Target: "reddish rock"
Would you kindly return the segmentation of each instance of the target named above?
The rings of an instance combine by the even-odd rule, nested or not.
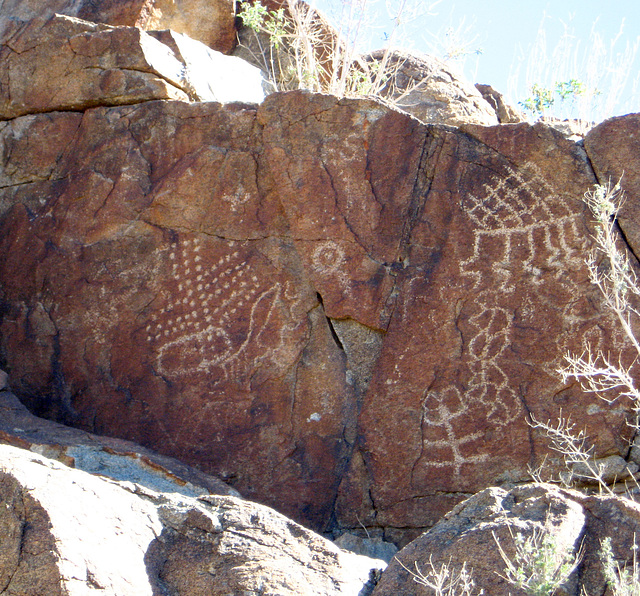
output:
[[[556,418],[560,409],[586,429],[601,454],[626,454],[629,432],[618,412],[609,410],[571,384],[563,385],[556,372],[566,351],[582,353],[584,340],[594,346],[613,345],[629,363],[632,359],[612,317],[598,309],[599,295],[588,282],[583,259],[590,245],[590,218],[580,201],[582,191],[594,182],[580,148],[546,126],[524,124],[510,127],[464,127],[465,135],[431,128],[425,138],[423,180],[428,192],[413,220],[406,267],[397,275],[397,298],[376,370],[364,401],[359,423],[362,459],[354,458],[338,502],[340,519],[389,527],[429,527],[464,494],[479,491],[489,477],[494,482],[517,482],[527,479],[527,465],[541,458],[547,447],[545,437],[531,432],[526,421],[529,412],[544,421]]]
[[[240,496],[237,492],[217,479],[171,458],[160,455],[134,443],[120,439],[95,435],[34,416],[26,408],[12,393],[0,390],[0,442],[33,452],[58,461],[70,467],[121,481],[134,482],[156,491],[178,493],[189,496],[199,496],[212,493],[225,495]]]
[[[1,242],[11,255],[2,263],[3,299],[9,310],[3,320],[3,353],[8,353],[14,388],[35,411],[71,421],[93,431],[128,438],[223,476],[233,482],[247,497],[255,495],[319,527],[324,525],[350,448],[344,435],[353,437],[356,411],[351,388],[346,381],[344,356],[336,343],[277,207],[266,200],[257,175],[260,141],[254,134],[256,110],[224,109],[217,104],[150,103],[117,111],[102,108],[73,116],[73,125],[49,125],[57,116],[32,116],[12,121],[4,130],[9,147],[27,142],[35,155],[42,144],[59,159],[47,191],[51,199],[34,205],[31,183],[39,168],[21,174],[26,183],[10,189]]]
[[[231,51],[235,45],[234,4],[232,0],[102,0],[98,2],[91,0],[5,0],[2,6],[1,25],[13,18],[29,20],[39,17],[47,18],[56,13],[107,25],[136,27],[145,30],[156,30],[171,29],[204,43],[213,49],[227,53]]]
[[[637,158],[640,153],[640,114],[630,114],[628,115],[609,119],[600,124],[589,132],[584,141],[585,148],[598,178],[601,183],[611,182],[613,184],[620,182],[626,196],[619,213],[619,223],[629,244],[636,255],[640,255],[640,163]]]
[[[467,126],[460,130],[427,125],[375,103],[294,92],[269,96],[259,108],[162,102],[18,118],[2,125],[4,183],[0,193],[1,354],[15,391],[33,411],[70,422],[90,431],[130,439],[221,476],[238,489],[316,528],[378,526],[400,543],[431,524],[462,498],[493,483],[521,482],[549,450],[546,439],[527,427],[528,413],[546,421],[562,412],[585,427],[599,457],[626,454],[628,403],[612,409],[571,383],[564,386],[556,372],[566,351],[582,352],[584,342],[630,361],[623,340],[588,279],[583,259],[591,245],[592,219],[580,199],[595,180],[582,149],[545,125]]]

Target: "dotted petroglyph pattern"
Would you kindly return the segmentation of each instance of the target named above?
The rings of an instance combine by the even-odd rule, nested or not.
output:
[[[147,339],[153,346],[156,356],[158,372],[169,377],[189,375],[199,372],[211,372],[217,367],[221,372],[221,378],[227,378],[230,373],[235,372],[248,345],[268,324],[273,306],[280,293],[278,284],[265,285],[256,272],[246,260],[246,252],[232,242],[228,243],[229,251],[212,262],[205,263],[202,241],[196,239],[186,239],[171,245],[168,255],[171,267],[172,289],[162,291],[160,303],[146,326]]]
[[[514,321],[530,319],[533,330],[544,312],[551,311],[568,335],[586,320],[577,310],[573,299],[580,291],[569,272],[584,270],[585,239],[576,199],[556,193],[533,164],[517,171],[510,170],[508,175],[485,187],[481,195],[467,197],[463,204],[464,212],[474,226],[470,255],[460,261],[461,284],[465,284],[465,293],[474,298],[465,305],[463,351],[461,368],[455,381],[438,390],[427,392],[423,402],[423,451],[450,454],[435,461],[422,461],[427,466],[452,468],[455,475],[459,475],[463,465],[477,463],[488,458],[487,450],[478,450],[488,428],[495,436],[507,431],[506,427],[525,416],[518,390],[518,379],[513,378],[518,366],[513,351]],[[557,366],[564,347],[548,345],[550,372]],[[598,344],[602,337],[592,337]]]

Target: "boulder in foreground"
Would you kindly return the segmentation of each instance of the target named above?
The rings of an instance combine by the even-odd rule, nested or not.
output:
[[[233,497],[210,495],[198,499],[147,490],[137,484],[105,480],[26,451],[8,446],[0,447],[0,593],[81,596],[93,593],[141,596],[163,594],[191,596],[219,596],[235,594],[283,596],[318,595],[360,595],[369,593],[370,574],[383,567],[383,562],[344,552],[331,543],[268,508]]]

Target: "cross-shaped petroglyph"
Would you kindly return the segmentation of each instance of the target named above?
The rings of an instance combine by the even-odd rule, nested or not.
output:
[[[205,259],[202,242],[197,239],[185,239],[171,245],[168,256],[171,266],[172,287],[161,292],[160,303],[146,326],[147,339],[154,347],[158,372],[169,377],[189,375],[199,372],[210,372],[215,368],[220,369],[223,378],[227,378],[253,338],[267,325],[273,305],[280,292],[278,284],[265,284],[245,259],[245,251],[240,249],[232,242],[228,243],[229,251],[212,262],[210,257]]]
[[[431,450],[451,453],[450,461],[423,461],[428,466],[450,466],[455,474],[460,474],[461,466],[477,462],[488,456],[478,452],[478,441],[487,429],[494,435],[506,432],[506,426],[525,417],[519,393],[517,373],[523,366],[514,351],[514,321],[521,326],[531,325],[532,332],[543,323],[546,312],[559,324],[558,335],[575,333],[586,317],[577,310],[575,297],[581,293],[571,272],[583,270],[586,241],[577,199],[554,192],[535,165],[528,165],[518,170],[509,170],[507,175],[484,187],[482,194],[466,197],[461,207],[473,226],[471,247],[460,261],[460,280],[466,294],[474,297],[465,304],[462,354],[456,375],[444,386],[426,394],[423,405],[424,452]],[[550,356],[546,366],[551,373],[558,363],[565,347],[549,343],[546,347]],[[526,365],[540,366],[539,362]]]

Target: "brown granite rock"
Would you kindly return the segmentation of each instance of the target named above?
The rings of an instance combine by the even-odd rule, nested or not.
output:
[[[0,445],[0,528],[3,538],[0,542],[0,590],[7,594],[86,594],[99,590],[103,593],[147,595],[168,593],[186,596],[241,594],[344,596],[369,594],[372,586],[369,575],[379,573],[386,563],[342,551],[330,542],[268,508],[233,497],[209,495],[198,499],[167,493],[158,493],[129,482],[115,482],[76,470],[21,449]]]
[[[12,187],[3,220],[8,226],[1,242],[16,257],[3,260],[3,294],[11,311],[3,321],[4,353],[9,354],[14,388],[34,411],[70,421],[100,434],[115,434],[179,458],[232,481],[245,496],[257,496],[320,528],[326,524],[353,433],[356,411],[353,390],[346,380],[344,359],[286,229],[286,221],[277,204],[264,199],[266,179],[258,177],[261,143],[255,131],[255,110],[209,104],[155,103],[113,111],[103,108],[76,115],[72,126],[65,114],[58,138],[53,137],[55,115],[30,116],[7,123],[5,139],[20,155],[18,130],[36,155],[40,144],[59,158],[46,191],[57,197],[38,205],[33,199],[34,184]],[[24,242],[32,258],[18,257]],[[48,272],[34,278],[40,261]],[[70,273],[70,262],[80,267],[80,276]],[[26,296],[30,287],[37,292],[36,303]],[[31,281],[17,275],[17,265]],[[22,172],[23,180],[36,174]]]
[[[562,385],[555,372],[562,364],[565,351],[582,352],[585,340],[594,345],[613,345],[629,363],[633,360],[611,316],[598,309],[599,296],[588,282],[583,260],[590,243],[590,219],[579,198],[594,181],[581,148],[546,126],[522,124],[506,127],[463,127],[464,134],[432,129],[426,134],[420,175],[426,197],[414,216],[404,269],[397,274],[394,310],[386,330],[381,354],[358,420],[362,457],[353,457],[351,471],[344,479],[337,507],[343,525],[362,523],[387,527],[429,527],[465,495],[479,491],[489,477],[496,483],[525,481],[528,464],[540,460],[546,450],[546,438],[527,427],[528,412],[540,420],[556,419],[560,409],[587,430],[600,456],[627,453],[629,435],[620,413],[582,394],[574,384]]]
[[[573,596],[581,594],[608,594],[600,553],[604,539],[610,538],[615,561],[622,568],[633,564],[633,549],[640,526],[640,506],[631,500],[619,497],[587,496],[577,492],[543,484],[532,484],[507,491],[497,488],[486,489],[458,505],[430,530],[402,549],[384,572],[374,592],[374,596],[420,596],[434,593],[413,579],[421,573],[425,576],[431,570],[430,562],[438,571],[444,563],[454,575],[459,573],[464,562],[475,583],[474,595],[481,590],[492,596],[519,596],[529,593],[515,587],[504,579],[506,565],[498,547],[498,543],[508,559],[515,563],[515,540],[518,536],[531,540],[542,550],[545,539],[555,546],[558,553],[566,553],[569,559],[580,558],[577,569],[557,593]]]
[[[0,41],[0,119],[6,119],[28,114],[61,110],[81,110],[98,105],[134,104],[143,101],[165,99],[218,101],[224,103],[233,101],[258,102],[264,100],[263,77],[257,69],[235,57],[222,55],[183,35],[171,32],[156,32],[152,35],[134,27],[111,27],[60,15],[28,21],[11,21]]]
[[[482,84],[476,84],[475,86],[485,100],[494,110],[498,119],[501,124],[513,124],[526,121],[526,119],[522,113],[505,101],[504,96],[490,85]]]
[[[234,3],[230,0],[104,0],[97,2],[93,0],[3,0],[0,26],[13,18],[27,21],[39,17],[47,18],[56,13],[95,22],[116,26],[136,27],[145,30],[156,30],[171,29],[176,32],[185,34],[205,44],[213,49],[226,53],[230,52],[235,44]]]
[[[376,527],[399,543],[432,525],[458,501],[490,484],[520,482],[549,451],[547,440],[527,426],[528,413],[544,421],[562,412],[585,427],[599,457],[627,455],[629,403],[611,407],[561,380],[556,372],[566,351],[582,352],[584,342],[630,361],[626,346],[588,278],[583,258],[591,243],[592,221],[580,199],[595,180],[582,148],[545,125],[430,127],[372,101],[293,92],[271,95],[258,107],[204,103],[161,102],[21,117],[2,124],[4,178],[0,192],[1,356],[14,390],[34,412],[70,422],[92,432],[127,438],[221,476],[246,496],[260,500],[317,529]]]
[[[631,114],[604,121],[589,132],[584,141],[585,148],[599,181],[603,183],[610,182],[614,184],[620,181],[625,194],[625,199],[619,213],[619,223],[629,244],[636,255],[640,255],[640,164],[637,157],[640,153],[640,114]]]

